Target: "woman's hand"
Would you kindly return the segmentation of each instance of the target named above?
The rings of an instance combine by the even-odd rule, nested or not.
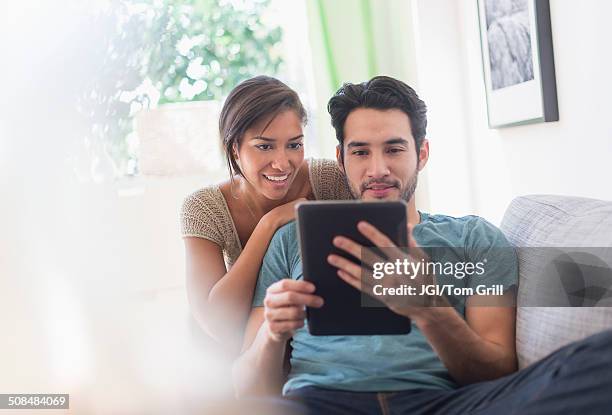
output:
[[[265,220],[274,231],[287,223],[295,219],[295,207],[297,203],[310,199],[314,199],[311,185],[308,179],[304,184],[300,186],[300,190],[294,195],[295,199],[271,210],[263,216],[262,220]],[[305,160],[303,168],[307,176],[308,167]]]
[[[302,202],[307,200],[306,198],[302,197],[282,205],[278,206],[270,211],[262,218],[270,222],[275,229],[276,229],[295,219],[295,207],[297,203]]]

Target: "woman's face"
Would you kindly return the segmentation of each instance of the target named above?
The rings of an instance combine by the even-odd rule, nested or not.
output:
[[[235,149],[237,154],[237,160],[245,178],[258,192],[267,198],[273,200],[280,200],[286,195],[294,180],[298,170],[304,160],[302,122],[293,110],[287,110],[278,114],[262,132],[270,118],[265,119],[254,125],[245,132],[239,147]]]

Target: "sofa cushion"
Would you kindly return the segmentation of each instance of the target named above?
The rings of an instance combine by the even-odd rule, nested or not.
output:
[[[612,327],[612,307],[600,307],[601,303],[597,303],[598,307],[536,307],[533,300],[533,290],[542,284],[541,268],[533,265],[538,262],[542,262],[542,252],[549,247],[612,247],[612,202],[573,197],[542,195],[533,195],[515,198],[509,206],[502,221],[501,228],[509,240],[517,249],[519,265],[519,287],[517,299],[517,312],[516,345],[520,368],[527,366],[566,344],[602,330]],[[529,247],[536,247],[544,249],[523,249]]]

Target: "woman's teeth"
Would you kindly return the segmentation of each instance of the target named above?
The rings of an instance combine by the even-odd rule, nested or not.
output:
[[[288,177],[288,175],[280,176],[272,176],[264,175],[268,180],[275,181],[283,181],[287,179]]]

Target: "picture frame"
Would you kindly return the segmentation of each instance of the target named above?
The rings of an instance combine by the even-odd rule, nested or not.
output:
[[[559,120],[549,0],[477,0],[480,33],[483,76],[485,85],[489,129],[541,122],[551,122]]]

